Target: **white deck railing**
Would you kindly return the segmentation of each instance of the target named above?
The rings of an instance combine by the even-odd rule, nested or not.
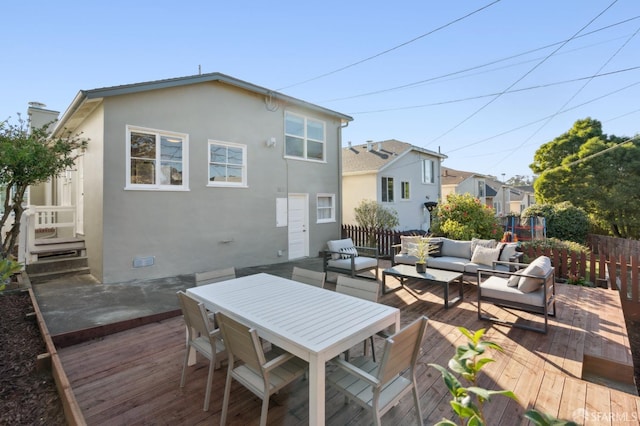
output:
[[[25,218],[27,219],[22,221],[23,228],[20,233],[26,237],[25,245],[20,244],[26,249],[19,251],[19,261],[25,261],[30,264],[30,252],[35,246],[36,240],[41,238],[62,237],[70,238],[76,236],[76,210],[75,206],[31,206],[25,212]]]

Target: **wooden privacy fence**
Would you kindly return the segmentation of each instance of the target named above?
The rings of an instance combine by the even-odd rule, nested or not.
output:
[[[590,235],[587,244],[590,249],[590,253],[569,252],[565,250],[539,249],[527,248],[522,250],[529,259],[544,255],[549,257],[556,270],[556,278],[561,280],[576,281],[581,278],[599,287],[604,287],[619,291],[624,312],[626,319],[640,320],[640,241],[617,238],[598,235]],[[342,225],[342,238],[352,238],[356,246],[377,246],[381,257],[391,257],[393,253],[392,245],[400,242],[400,235],[414,234],[417,232],[403,232],[366,228],[350,225]]]

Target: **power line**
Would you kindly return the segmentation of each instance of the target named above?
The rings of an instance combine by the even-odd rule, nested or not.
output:
[[[516,54],[471,67],[437,76],[401,85],[354,95],[326,100],[320,102],[333,102],[347,100],[362,97],[370,96],[413,87],[449,77],[486,67],[520,57],[532,53],[552,47],[568,41],[569,39],[532,49]],[[640,18],[640,15],[634,17],[603,27],[575,37],[576,39],[588,36],[593,34],[628,22]],[[531,60],[517,63],[516,65],[532,61],[540,58],[536,58]],[[590,47],[602,43],[597,43],[582,48]],[[580,49],[575,49],[569,52],[572,52]]]
[[[527,143],[545,127],[547,126],[549,122],[559,114],[572,100],[576,98],[593,79],[595,77],[590,77],[564,104],[560,108],[543,123],[527,138],[519,145],[515,149],[519,149]],[[608,65],[640,31],[640,27],[639,27],[599,68],[597,72],[599,72]],[[500,164],[516,151],[511,151],[511,152],[498,161],[496,164]]]
[[[582,31],[590,25],[616,3],[619,0],[614,0],[613,2],[592,19],[572,36],[561,44],[561,45],[548,55],[541,61],[510,85],[500,93],[494,97],[488,102],[454,126],[428,143],[427,146],[431,143],[435,142],[459,127],[466,122],[479,113],[502,96],[505,93],[533,72],[563,47],[578,36]]]
[[[517,89],[511,90],[504,92],[493,93],[468,97],[425,104],[375,110],[352,112],[348,112],[349,115],[354,115],[376,113],[395,111],[422,108],[432,106],[436,106],[467,101],[474,100],[495,96],[499,94],[509,94],[516,93],[550,87],[585,80],[591,80],[595,78],[607,76],[640,69],[640,65],[634,67],[583,77],[562,81],[543,84]]]
[[[501,1],[502,0],[494,0],[494,1],[461,17],[447,23],[430,31],[393,47],[366,58],[334,70],[306,80],[286,86],[276,90],[281,91],[329,76],[361,64],[381,56],[405,46],[443,29],[444,29],[473,15],[480,12]]]

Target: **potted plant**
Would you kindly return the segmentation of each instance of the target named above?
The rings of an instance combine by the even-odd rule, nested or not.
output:
[[[424,236],[419,238],[415,244],[413,255],[417,257],[416,264],[416,271],[419,273],[426,273],[426,264],[428,256],[432,249],[430,242],[430,237]]]

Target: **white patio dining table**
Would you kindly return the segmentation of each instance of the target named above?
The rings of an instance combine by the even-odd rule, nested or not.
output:
[[[325,421],[325,362],[387,327],[394,326],[397,332],[400,328],[400,309],[368,301],[265,273],[261,273],[188,289],[187,293],[201,302],[211,311],[224,313],[256,329],[261,337],[301,358],[309,363],[309,425],[322,425]]]

